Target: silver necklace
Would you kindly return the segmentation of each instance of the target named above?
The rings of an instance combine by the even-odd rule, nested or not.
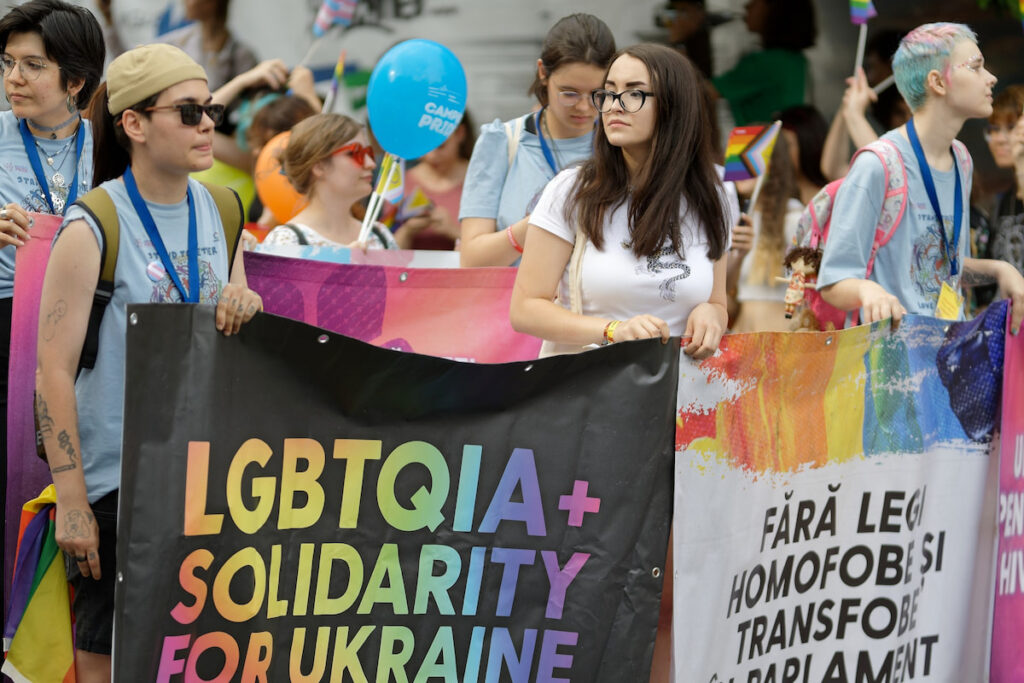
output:
[[[65,178],[58,168],[62,167],[70,151],[72,145],[76,140],[76,136],[72,136],[64,146],[51,155],[46,152],[35,139],[34,142],[39,152],[53,172],[50,179],[52,184],[59,189],[66,189]],[[64,153],[59,164],[55,166],[55,157]]]

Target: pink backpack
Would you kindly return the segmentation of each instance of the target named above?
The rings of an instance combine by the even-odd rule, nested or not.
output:
[[[870,152],[879,156],[885,170],[886,188],[881,213],[875,227],[874,239],[866,268],[865,278],[870,278],[878,250],[891,239],[902,219],[907,205],[907,173],[901,154],[893,141],[879,139],[858,150],[851,160],[851,165],[861,153]],[[823,252],[828,237],[831,215],[836,194],[845,178],[840,178],[823,187],[806,206],[800,218],[794,240],[794,247],[807,247]],[[814,319],[805,321],[803,327],[812,327],[820,330],[843,329],[847,318],[847,313],[825,302],[817,290],[809,288],[804,291],[804,307]],[[952,146],[962,174],[970,174],[971,158],[963,144],[955,139]],[[855,309],[852,313],[852,325],[858,324],[859,312]]]

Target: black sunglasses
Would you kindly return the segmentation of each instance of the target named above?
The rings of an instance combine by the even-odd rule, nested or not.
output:
[[[188,126],[197,126],[200,122],[204,113],[210,118],[215,125],[219,125],[223,121],[225,110],[225,105],[219,104],[180,103],[172,105],[147,107],[144,111],[149,112],[178,110],[182,124]]]

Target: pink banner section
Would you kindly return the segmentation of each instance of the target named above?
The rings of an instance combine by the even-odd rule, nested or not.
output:
[[[1014,683],[1024,680],[1024,650],[1021,646],[1021,635],[1024,631],[1024,378],[1024,332],[1016,335],[1006,334],[1002,413],[998,514],[998,550],[996,560],[995,593],[990,677],[991,683]]]
[[[36,454],[33,408],[39,304],[43,279],[53,237],[63,217],[44,214],[31,214],[34,223],[30,231],[31,239],[17,250],[12,319],[7,423],[8,441],[5,517],[10,523],[5,525],[4,593],[6,602],[10,586],[10,573],[13,567],[18,533],[18,521],[23,503],[37,497],[42,489],[52,482],[47,466]]]
[[[479,363],[495,363],[535,359],[539,353],[540,339],[514,332],[508,320],[509,303],[516,270],[512,268],[441,269],[328,263],[246,252],[245,267],[249,286],[261,295],[267,312],[298,320],[386,348]]]

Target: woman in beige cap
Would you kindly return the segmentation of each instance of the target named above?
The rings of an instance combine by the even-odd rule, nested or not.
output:
[[[138,302],[184,302],[217,303],[216,326],[226,334],[233,334],[262,307],[259,296],[247,288],[239,252],[233,270],[228,267],[231,251],[212,194],[188,174],[211,167],[213,128],[223,115],[223,107],[212,104],[204,70],[181,50],[163,43],[132,49],[110,63],[106,84],[98,90],[89,110],[95,137],[95,181],[109,196],[117,211],[120,235],[112,297],[100,324],[96,364],[75,379],[97,286],[105,235],[95,216],[79,204],[71,208],[53,246],[41,298],[37,383],[37,415],[57,493],[56,538],[68,559],[68,577],[75,589],[77,681],[109,681],[115,564],[117,493],[120,475],[120,441],[123,413],[119,396],[123,394],[126,304]]]

